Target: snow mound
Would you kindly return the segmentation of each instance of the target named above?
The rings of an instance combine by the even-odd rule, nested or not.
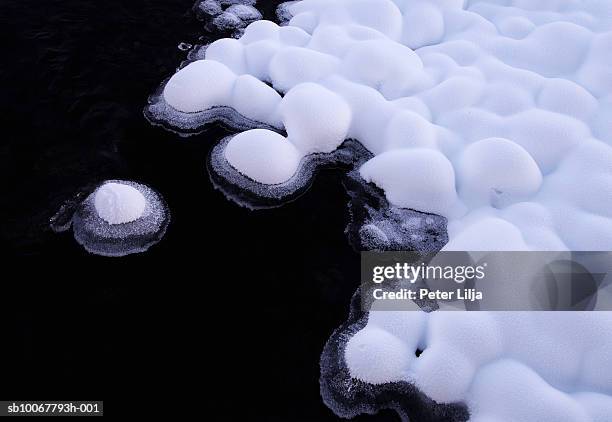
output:
[[[413,149],[403,149],[385,152],[373,158],[361,167],[360,172],[364,180],[372,182],[385,190],[388,201],[403,208],[408,208],[440,215],[447,217],[455,213],[454,209],[457,205],[457,197],[455,189],[455,177],[452,165],[444,155],[435,150],[415,148]]]
[[[316,84],[306,83],[297,86],[284,97],[280,104],[280,113],[290,141],[305,155],[317,152],[329,153],[335,150],[345,139],[350,126],[351,116],[350,108],[342,98],[330,91]]]
[[[196,61],[187,66],[169,80],[164,89],[163,95],[168,104],[179,111],[188,113],[200,111],[225,104],[229,101],[236,78],[235,74],[223,64],[213,61]]]
[[[241,173],[250,178],[267,184],[276,184],[284,182],[294,175],[302,158],[298,150],[280,134],[262,129],[254,129],[240,134],[231,139],[224,152],[226,160],[234,167],[241,169]]]
[[[111,182],[103,185],[95,192],[94,205],[97,212],[100,217],[110,224],[117,224],[128,223],[136,220],[141,217],[144,212],[146,204],[146,200],[142,193],[133,187],[128,185]]]

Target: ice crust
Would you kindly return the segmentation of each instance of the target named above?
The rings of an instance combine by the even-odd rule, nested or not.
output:
[[[170,78],[147,111],[150,119],[179,129],[195,130],[211,120],[221,120],[247,132],[224,140],[212,153],[213,172],[256,196],[285,198],[305,185],[320,157],[335,153],[347,138],[358,140],[370,155],[358,164],[351,180],[382,189],[391,208],[377,212],[370,209],[360,230],[361,244],[369,249],[426,246],[411,238],[423,224],[423,212],[437,214],[431,221],[438,234],[447,221],[449,250],[612,250],[612,3],[604,0],[304,0],[282,4],[278,11],[283,25],[261,20],[250,24],[239,39],[221,39],[208,46],[203,59],[188,64]],[[341,355],[352,378],[384,389],[391,385],[414,385],[438,404],[467,402],[471,421],[609,421],[612,414],[612,316],[608,313],[426,313],[415,308],[414,312],[369,312],[366,325],[350,332]],[[447,239],[437,235],[427,239],[440,248]],[[351,412],[335,407],[338,413],[351,416]]]
[[[237,36],[241,35],[243,28],[247,26],[251,22],[262,19],[262,14],[254,7],[256,0],[205,0],[196,3],[195,9],[197,14],[202,18],[210,23],[215,30],[225,32],[234,31],[233,35]]]
[[[68,201],[52,219],[51,226],[56,232],[63,232],[72,227],[75,240],[89,252],[97,255],[118,257],[145,251],[162,239],[170,221],[170,212],[161,195],[146,185],[130,181],[118,180],[110,180],[102,183],[82,200],[80,193],[75,200]]]

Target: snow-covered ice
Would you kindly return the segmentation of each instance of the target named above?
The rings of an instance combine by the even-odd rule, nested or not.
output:
[[[494,241],[483,221],[494,221],[516,240],[508,248],[542,250],[606,250],[612,248],[612,178],[610,167],[612,160],[612,64],[609,52],[612,47],[612,8],[603,1],[522,2],[379,0],[293,1],[280,9],[293,17],[283,27],[268,21],[252,22],[239,39],[219,39],[206,48],[205,59],[191,62],[170,78],[148,113],[181,129],[193,114],[193,128],[206,123],[206,115],[231,109],[251,123],[250,127],[287,133],[285,142],[294,145],[303,157],[314,152],[332,152],[346,138],[355,138],[375,155],[360,169],[364,179],[382,188],[392,206],[434,213],[447,217],[451,241],[466,236],[485,250]],[[297,170],[295,154],[286,154],[292,147],[276,148],[249,160],[246,167],[234,161],[239,172],[262,184],[283,182],[291,178],[289,167]],[[285,179],[264,177],[276,166]],[[274,133],[257,133],[256,139],[278,139]]]
[[[294,145],[286,142],[286,138],[275,132],[258,129],[246,131],[238,135],[226,137],[212,149],[207,163],[210,177],[215,187],[223,192],[227,198],[240,205],[252,209],[258,209],[278,207],[300,195],[310,186],[315,174],[320,168],[344,166],[344,167],[365,161],[371,155],[360,143],[349,140],[344,142],[341,147],[330,153],[316,153],[303,157]],[[272,161],[266,166],[259,165],[261,161],[281,156],[286,158],[280,162]],[[270,184],[260,183],[244,174],[250,174],[262,180],[267,180]],[[243,174],[235,168],[239,166],[243,169]]]
[[[62,232],[72,228],[75,239],[90,253],[106,256],[120,256],[143,252],[161,240],[170,221],[170,212],[161,195],[146,185],[130,181],[110,180],[102,183],[84,199],[80,199],[80,193],[73,201],[68,201],[52,219],[51,226],[56,232]]]
[[[373,384],[402,381],[413,383],[426,395],[439,403],[467,402],[471,413],[470,421],[608,421],[612,411],[612,337],[610,333],[612,312],[480,312],[468,313],[370,311],[366,326],[355,334],[348,342],[345,351],[345,358],[352,376]],[[414,354],[417,349],[424,351],[418,357]]]
[[[265,20],[249,24],[239,39],[220,39],[207,47],[204,58],[187,64],[169,79],[147,110],[148,118],[176,129],[193,131],[215,119],[247,131],[221,143],[224,152],[212,153],[215,168],[225,168],[220,174],[239,187],[264,196],[287,196],[287,184],[305,177],[297,177],[311,157],[332,154],[347,139],[357,139],[370,154],[367,160],[355,160],[360,182],[381,188],[392,210],[370,215],[362,230],[370,245],[392,244],[407,237],[397,233],[404,215],[392,211],[410,209],[447,219],[448,250],[612,250],[612,2],[603,0],[305,0],[285,3],[279,9],[282,26]],[[415,312],[402,313],[372,312],[366,326],[349,339],[344,357],[352,377],[374,384],[407,380],[439,403],[467,402],[473,421],[607,421],[612,413],[612,341],[611,318],[607,313],[537,314],[448,314]],[[413,351],[424,350],[418,359]]]

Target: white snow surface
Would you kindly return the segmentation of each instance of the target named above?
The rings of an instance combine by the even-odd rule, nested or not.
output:
[[[299,159],[314,152],[330,152],[346,138],[356,138],[375,155],[359,169],[363,179],[382,188],[391,205],[439,214],[448,218],[449,250],[612,250],[612,2],[605,0],[305,0],[286,4],[282,11],[292,16],[285,27],[263,20],[249,24],[240,40],[217,40],[206,50],[206,59],[189,64],[170,79],[162,93],[166,103],[185,114],[229,105],[249,118],[286,131],[287,138],[267,130],[248,131],[235,137],[227,146],[226,159],[242,174],[262,183],[273,184],[288,180],[298,168]],[[348,342],[344,355],[352,376],[374,384],[402,380],[412,382],[436,402],[467,401],[473,421],[609,422],[612,414],[612,313],[431,312],[408,312],[372,311],[367,325]],[[417,358],[414,352],[418,348],[425,351]]]
[[[505,422],[523,421],[544,422],[608,422],[612,414],[612,312],[470,312],[370,311],[368,325],[350,339],[345,350],[345,359],[353,377],[375,384],[393,381],[405,381],[413,383],[428,396],[440,403],[467,401],[471,415],[470,421]],[[417,348],[424,350],[418,358],[414,353]]]
[[[347,137],[356,138],[375,155],[361,170],[362,178],[381,187],[392,205],[440,214],[449,218],[450,247],[472,246],[484,250],[495,248],[500,239],[489,231],[493,226],[509,236],[504,248],[514,250],[612,250],[612,3],[604,0],[478,1],[446,0],[305,0],[286,4],[282,10],[292,16],[285,27],[266,20],[250,24],[240,39],[221,39],[208,46],[205,59],[189,63],[169,80],[162,94],[167,103],[180,112],[192,113],[227,105],[248,118],[287,131],[287,139],[303,156],[317,152],[331,152]],[[252,149],[244,147],[244,160],[236,158],[242,153],[234,148],[233,157],[238,171],[261,183],[281,183],[278,177],[266,178],[266,167],[295,168],[293,154],[252,155]],[[278,139],[271,133],[258,133],[257,139],[267,136]],[[276,173],[289,179],[292,175],[283,171]]]
[[[146,200],[143,194],[137,189],[127,184],[108,182],[99,187],[95,193],[94,203],[95,209],[99,216],[108,223],[113,225],[116,224],[128,223],[136,220],[143,215],[146,205]]]

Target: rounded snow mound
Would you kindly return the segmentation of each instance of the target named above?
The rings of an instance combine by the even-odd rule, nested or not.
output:
[[[286,181],[292,177],[297,170],[302,156],[292,143],[278,133],[262,129],[255,129],[238,134],[230,140],[224,152],[225,157],[232,166],[240,170],[242,174],[254,180],[269,184],[278,184]]]
[[[131,222],[138,219],[143,215],[146,204],[146,200],[142,193],[133,187],[128,185],[113,182],[109,182],[98,188],[95,194],[94,202],[96,211],[100,217],[110,224],[119,224]]]

